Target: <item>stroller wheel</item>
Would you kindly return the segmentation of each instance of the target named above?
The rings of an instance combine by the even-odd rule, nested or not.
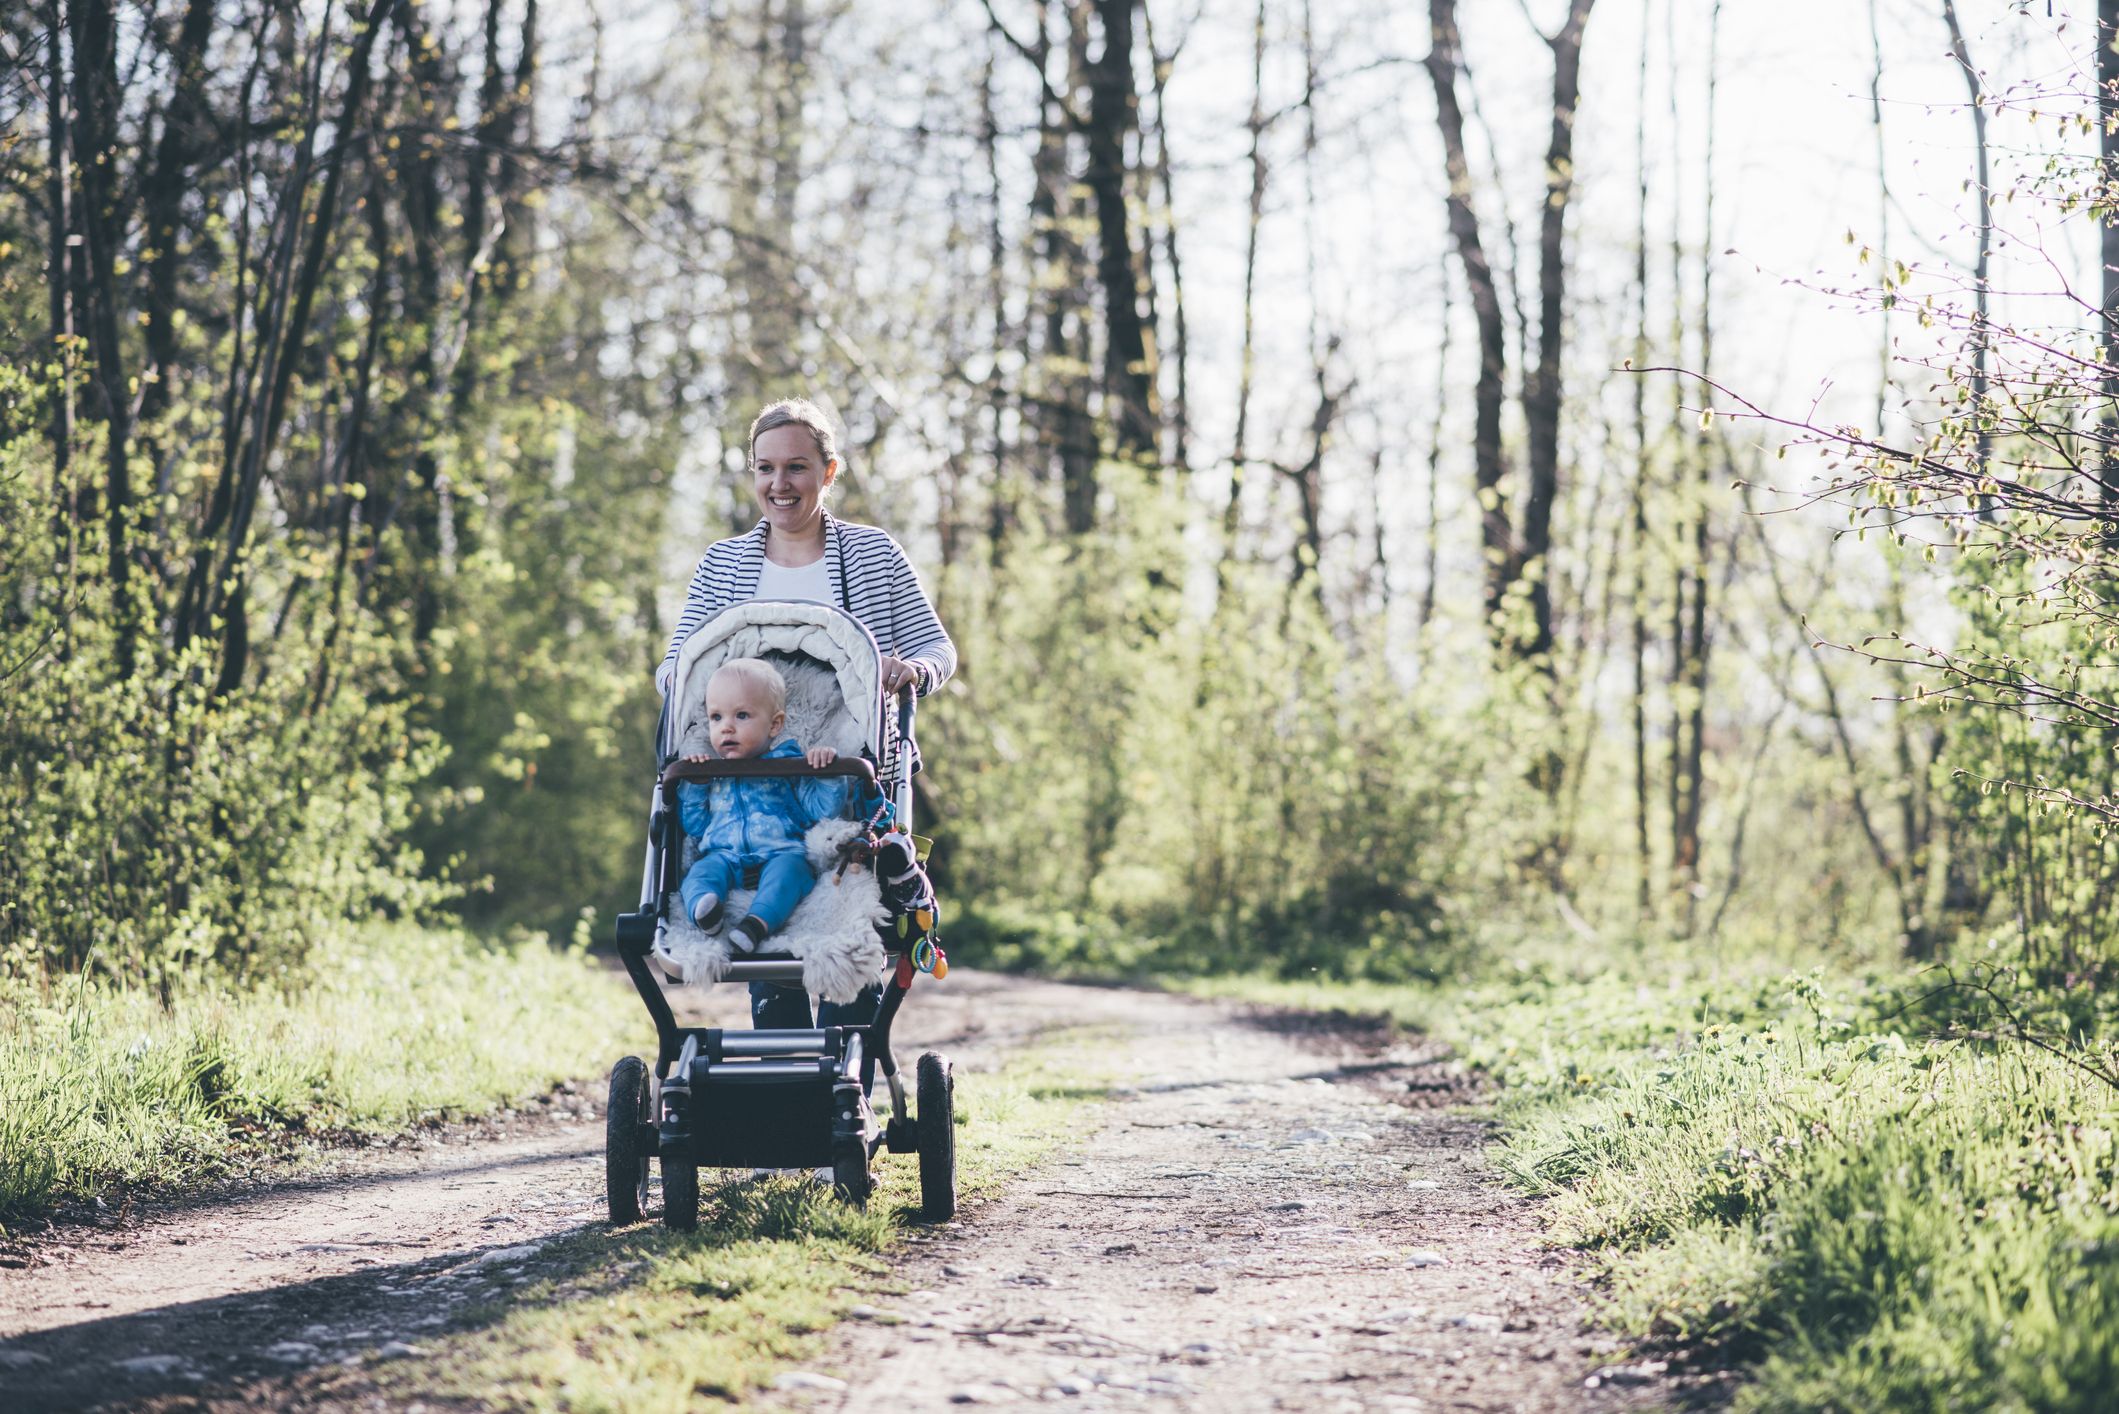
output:
[[[663,1178],[663,1218],[666,1226],[675,1231],[689,1232],[697,1227],[699,1207],[699,1188],[698,1169],[695,1163],[665,1157],[662,1162]]]
[[[941,1223],[953,1217],[956,1209],[953,1088],[953,1074],[948,1060],[935,1052],[921,1054],[916,1073],[918,1151],[923,1220]]]
[[[872,1190],[872,1183],[866,1146],[858,1141],[837,1145],[834,1150],[832,1169],[834,1192],[843,1201],[858,1209],[865,1207]]]
[[[628,1056],[617,1063],[611,1074],[607,1110],[606,1153],[607,1203],[610,1222],[619,1226],[640,1220],[646,1202],[649,1158],[640,1141],[641,1127],[649,1118],[649,1088],[646,1068],[640,1058]]]

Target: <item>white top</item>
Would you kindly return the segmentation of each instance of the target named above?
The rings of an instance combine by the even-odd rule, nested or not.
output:
[[[830,604],[833,599],[825,556],[820,556],[816,561],[800,567],[785,567],[765,558],[761,564],[755,597],[764,600],[786,600]]]

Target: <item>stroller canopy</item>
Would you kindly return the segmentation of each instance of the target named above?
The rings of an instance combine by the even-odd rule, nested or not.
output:
[[[845,755],[858,755],[864,748],[880,761],[885,751],[879,648],[868,630],[848,614],[832,606],[811,602],[755,600],[731,606],[701,627],[681,646],[674,674],[670,718],[672,738],[664,743],[664,754],[705,751],[705,697],[708,680],[723,663],[739,657],[764,657],[780,668],[789,688],[786,731],[806,749],[826,745]]]

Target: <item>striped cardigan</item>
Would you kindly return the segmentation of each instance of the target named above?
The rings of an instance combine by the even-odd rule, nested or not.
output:
[[[824,560],[835,605],[847,611],[874,635],[882,652],[919,665],[924,693],[933,691],[955,671],[957,651],[920,586],[906,553],[887,532],[872,526],[847,522],[826,514]],[[762,519],[751,532],[713,543],[699,562],[664,659],[656,675],[657,686],[667,692],[681,646],[695,631],[723,610],[755,597],[765,556],[768,523]]]

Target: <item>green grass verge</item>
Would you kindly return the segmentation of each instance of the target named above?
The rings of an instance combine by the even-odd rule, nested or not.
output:
[[[320,943],[309,971],[237,992],[197,984],[165,1001],[138,991],[73,979],[44,992],[23,983],[0,984],[0,1226],[121,1186],[180,1186],[229,1175],[311,1133],[392,1131],[422,1121],[479,1112],[599,1070],[613,1034],[637,1019],[630,992],[583,961],[536,942],[500,948],[450,932],[379,926]]]
[[[814,1183],[786,1179],[742,1180],[704,1190],[699,1229],[681,1236],[650,1222],[617,1232],[594,1226],[549,1246],[536,1258],[537,1278],[483,1311],[466,1313],[470,1325],[450,1337],[422,1341],[423,1357],[385,1364],[376,1374],[388,1398],[459,1400],[483,1407],[579,1411],[662,1411],[690,1408],[704,1400],[740,1400],[796,1361],[814,1359],[823,1349],[822,1335],[858,1300],[890,1290],[888,1253],[904,1236],[918,1209],[916,1166],[908,1155],[878,1160],[878,1188],[865,1212],[852,1210]],[[977,1199],[1057,1147],[1080,1107],[1102,1092],[1103,1081],[1092,1072],[1087,1033],[1074,1033],[1013,1057],[1000,1072],[959,1071],[956,1091],[959,1197]]]
[[[1910,1004],[1936,977],[1700,978],[1673,967],[1615,967],[1594,978],[1534,972],[1486,985],[1429,988],[1221,981],[1199,989],[1283,1004],[1385,1013],[1452,1041],[1468,1061],[1498,1078],[1499,1164],[1515,1182],[1546,1197],[1554,1238],[1593,1252],[1604,1280],[1603,1319],[1617,1329],[1748,1367],[1736,1405],[1743,1410],[2104,1410],[2119,1377],[2119,1092],[2065,1057],[1991,1036],[1990,1015]],[[2014,1000],[2056,1019],[2055,1038],[2081,1037],[2101,1007],[2027,991]]]

